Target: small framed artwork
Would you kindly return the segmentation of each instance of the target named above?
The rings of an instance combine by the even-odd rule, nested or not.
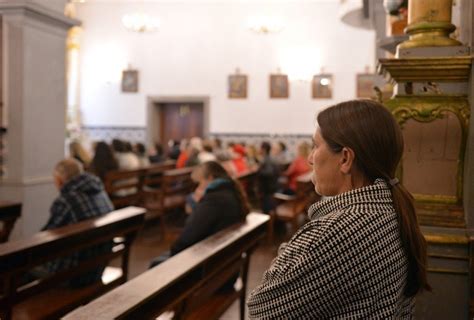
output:
[[[331,99],[332,97],[333,80],[333,76],[329,74],[320,74],[314,76],[312,82],[312,98],[317,99]]]
[[[374,96],[375,94],[374,90],[375,80],[375,74],[365,73],[363,74],[357,74],[356,77],[357,92],[356,93],[357,98],[370,98]]]
[[[271,75],[270,76],[270,98],[288,98],[289,96],[289,86],[288,77],[287,75],[279,74],[273,74]]]
[[[234,75],[230,75],[228,78],[228,98],[235,99],[243,99],[247,98],[247,76],[245,75],[236,74]]]
[[[138,70],[124,70],[122,73],[122,81],[121,86],[122,92],[125,92],[134,93],[138,92]]]

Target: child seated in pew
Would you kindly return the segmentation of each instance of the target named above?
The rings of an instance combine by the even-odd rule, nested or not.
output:
[[[221,165],[213,160],[200,165],[199,180],[200,187],[205,189],[202,196],[197,202],[194,209],[188,218],[184,228],[180,236],[172,245],[169,252],[166,252],[152,261],[149,268],[151,268],[163,262],[170,257],[182,251],[196,243],[221,230],[235,223],[242,222],[245,218],[249,211],[249,206],[246,195],[238,181],[232,179]]]

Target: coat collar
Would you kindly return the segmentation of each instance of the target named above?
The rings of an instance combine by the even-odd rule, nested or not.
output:
[[[330,198],[314,203],[308,210],[308,217],[312,220],[322,217],[332,212],[339,211],[361,204],[380,203],[393,203],[391,192],[386,182],[382,179],[376,179],[372,185],[352,190]]]

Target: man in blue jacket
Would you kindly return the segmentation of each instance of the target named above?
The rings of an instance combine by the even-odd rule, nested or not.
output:
[[[108,196],[100,179],[88,173],[84,173],[82,164],[74,159],[70,158],[61,161],[56,165],[53,173],[55,185],[60,192],[59,196],[54,200],[50,210],[50,216],[48,221],[42,230],[49,230],[76,223],[84,220],[101,216],[113,210],[113,206]],[[77,266],[81,261],[91,257],[110,252],[111,248],[111,243],[104,243],[79,251],[60,259],[51,262],[46,265],[47,272],[53,273],[60,270]],[[90,270],[82,274],[69,283],[70,286],[79,287],[87,285],[100,280],[104,267],[102,267]]]

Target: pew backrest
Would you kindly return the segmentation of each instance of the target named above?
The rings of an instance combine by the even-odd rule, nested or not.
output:
[[[140,168],[141,169],[129,170],[115,170],[107,172],[104,181],[105,188],[115,208],[122,208],[128,206],[137,205],[141,205],[142,195],[143,176],[146,169]]]
[[[31,237],[6,243],[0,245],[0,281],[1,285],[0,308],[0,318],[5,320],[15,318],[15,313],[25,313],[24,308],[35,305],[40,305],[49,318],[56,318],[72,310],[78,306],[127,281],[129,249],[131,244],[144,221],[144,209],[135,207],[129,207],[114,211],[101,217],[87,220],[71,225],[37,233]],[[99,246],[105,243],[110,243],[113,248],[98,256],[92,256],[82,260],[78,264],[40,278],[27,280],[25,276],[34,269],[62,258],[69,257],[76,252],[83,252],[89,248]],[[88,270],[107,265],[109,261],[116,258],[121,258],[121,272],[105,283],[95,284],[85,288],[65,290],[63,283],[74,279]],[[64,293],[64,297],[55,297],[56,301],[38,301],[39,297],[46,295],[48,291],[54,292],[57,288],[61,288],[60,292]],[[67,293],[76,298],[69,299],[65,305],[60,303],[58,299],[66,298]],[[42,318],[41,314],[35,313],[37,318]]]
[[[3,243],[7,241],[17,219],[21,216],[21,212],[22,204],[20,203],[8,201],[0,201],[0,221],[2,224],[0,231],[0,243]]]
[[[64,318],[73,320],[84,319],[153,319],[164,311],[174,309],[183,312],[175,318],[186,318],[193,310],[185,310],[191,303],[197,292],[204,292],[206,287],[211,286],[219,279],[227,280],[224,276],[232,277],[241,265],[244,256],[243,267],[248,268],[248,260],[252,251],[264,235],[269,218],[266,214],[252,213],[247,216],[246,221],[223,230],[188,248],[157,266],[84,306],[77,309]],[[243,270],[244,286],[240,294],[245,302],[245,296],[246,270]]]

